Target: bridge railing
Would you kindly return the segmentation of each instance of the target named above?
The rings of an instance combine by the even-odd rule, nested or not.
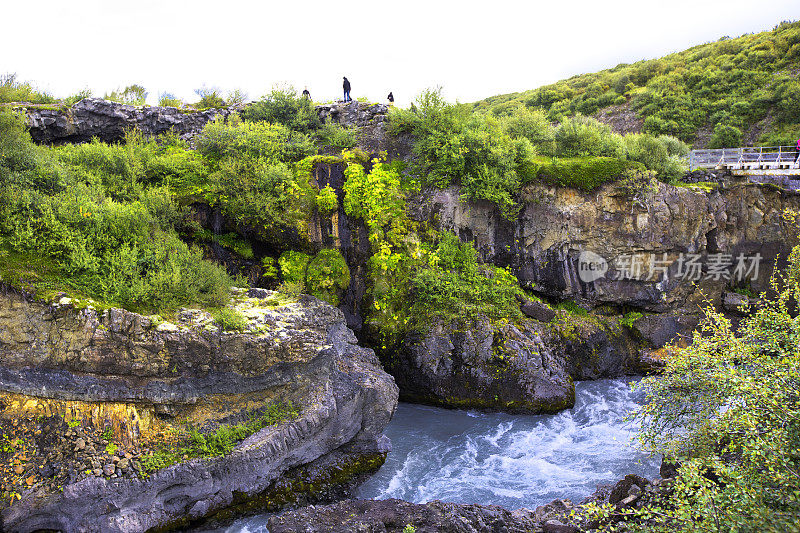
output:
[[[749,147],[716,149],[692,150],[689,157],[690,170],[701,168],[754,169],[762,169],[785,168],[793,167],[798,152],[795,146],[776,146],[774,147]]]

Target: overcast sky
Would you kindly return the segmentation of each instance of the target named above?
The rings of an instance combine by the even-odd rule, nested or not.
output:
[[[612,67],[619,63],[657,57],[721,37],[768,30],[783,20],[800,20],[799,0],[671,0],[514,1],[488,0],[484,2],[420,0],[326,2],[305,0],[264,1],[148,0],[46,0],[30,2],[11,2],[3,6],[3,28],[0,32],[0,74],[17,72],[19,78],[32,81],[59,97],[90,87],[96,95],[133,83],[143,84],[150,92],[149,103],[154,103],[159,93],[170,92],[189,101],[196,100],[194,90],[204,85],[229,89],[240,88],[255,100],[277,83],[291,83],[300,90],[306,85],[317,102],[341,97],[341,77],[346,74],[353,85],[352,96],[382,101],[391,89],[402,106],[425,88],[442,85],[447,99],[469,102],[493,95],[529,89],[577,74]]]

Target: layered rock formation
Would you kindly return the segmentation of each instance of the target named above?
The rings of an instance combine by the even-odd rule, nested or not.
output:
[[[100,312],[66,298],[50,305],[10,291],[0,298],[0,421],[10,433],[22,420],[41,427],[13,441],[0,454],[14,489],[5,487],[2,515],[3,531],[142,531],[199,518],[254,500],[266,503],[290,499],[287,488],[275,483],[304,465],[317,464],[305,480],[319,493],[326,483],[342,483],[381,464],[388,448],[382,433],[396,406],[397,388],[379,364],[373,352],[358,346],[340,311],[309,296],[293,302],[259,288],[235,295],[234,306],[246,319],[246,332],[224,332],[204,310],[184,310],[171,322],[116,309]],[[121,461],[145,461],[147,443],[167,439],[185,427],[212,428],[238,423],[277,403],[292,405],[297,415],[251,434],[228,454],[187,460],[153,471],[119,468]],[[124,449],[106,472],[93,472],[90,463],[103,455],[90,456],[85,449],[99,429],[108,441],[107,455]],[[36,470],[37,455],[47,455],[64,440],[75,453],[64,453],[58,470],[45,473]]]
[[[658,190],[644,197],[635,197],[611,184],[590,192],[532,184],[525,187],[521,196],[523,208],[518,219],[508,222],[490,203],[462,202],[458,187],[424,193],[412,205],[412,211],[419,220],[437,220],[440,228],[454,231],[464,239],[473,241],[483,261],[511,267],[522,283],[549,300],[578,302],[588,308],[611,306],[618,310],[633,309],[648,313],[639,329],[654,345],[662,345],[677,334],[689,332],[698,321],[700,305],[707,299],[713,305],[721,307],[724,293],[732,287],[747,287],[756,293],[767,288],[777,258],[785,259],[797,237],[796,224],[783,214],[800,209],[800,196],[793,191],[741,181],[727,181],[712,191],[659,184]],[[592,252],[608,262],[608,271],[596,280],[584,281],[579,272],[581,253]],[[745,271],[742,282],[732,278],[741,255],[748,270],[752,259],[760,257],[757,271]]]
[[[54,108],[47,106],[28,106],[25,111],[33,140],[38,143],[56,144],[88,142],[93,138],[106,142],[116,142],[122,140],[126,129],[137,128],[146,136],[156,136],[172,130],[182,139],[190,139],[199,133],[206,124],[217,116],[226,117],[235,110],[233,108],[213,109],[198,111],[166,107],[132,106],[95,98],[87,98],[75,103],[72,107]]]

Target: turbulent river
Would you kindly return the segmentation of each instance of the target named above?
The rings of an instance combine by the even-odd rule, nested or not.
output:
[[[573,408],[554,415],[527,416],[450,410],[401,403],[386,432],[392,442],[393,449],[382,468],[359,488],[356,498],[398,498],[414,502],[425,502],[436,499],[451,502],[493,504],[512,509],[523,507],[533,508],[558,498],[567,498],[577,502],[591,494],[598,484],[614,482],[630,472],[651,478],[657,475],[659,461],[639,452],[632,441],[636,428],[625,418],[642,400],[631,391],[626,379],[580,382],[576,384],[576,402]],[[229,533],[261,533],[266,531],[264,517],[253,517],[240,520],[222,531]]]

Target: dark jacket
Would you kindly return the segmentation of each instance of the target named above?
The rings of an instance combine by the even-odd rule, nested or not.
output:
[[[343,84],[343,88],[345,92],[350,92],[351,88],[351,86],[349,80],[346,79],[348,78],[344,78]]]

